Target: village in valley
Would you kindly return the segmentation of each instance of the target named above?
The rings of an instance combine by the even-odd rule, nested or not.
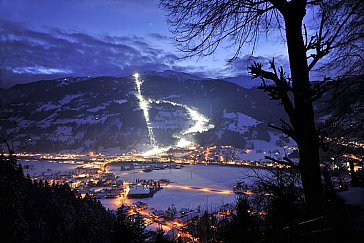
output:
[[[195,185],[180,185],[172,179],[155,176],[147,176],[157,172],[177,173],[183,170],[185,166],[203,165],[210,169],[214,166],[231,168],[237,171],[241,168],[255,168],[261,171],[285,167],[280,164],[267,159],[263,159],[265,155],[279,155],[281,151],[262,151],[255,149],[240,149],[229,146],[196,147],[192,146],[188,148],[171,149],[167,152],[162,152],[149,157],[132,151],[126,154],[112,156],[95,153],[83,154],[18,154],[17,156],[20,160],[25,174],[30,174],[32,179],[45,181],[50,184],[68,184],[80,197],[90,197],[100,201],[116,213],[117,208],[122,209],[131,221],[140,221],[150,230],[162,229],[171,240],[181,236],[189,236],[186,227],[195,218],[201,215],[207,210],[219,219],[230,217],[234,214],[236,205],[232,202],[222,202],[214,208],[204,208],[199,205],[194,208],[174,206],[173,201],[167,208],[155,207],[159,203],[151,205],[144,201],[152,198],[162,190],[183,190],[190,193],[197,192],[218,195],[227,195],[235,197],[245,196],[249,197],[254,192],[244,183],[237,181],[228,188],[212,188]],[[294,158],[294,147],[285,146],[283,151],[290,151]],[[255,154],[255,160],[243,160],[244,156],[250,156]],[[255,212],[260,215],[265,212]],[[193,174],[191,170],[191,179]]]
[[[85,155],[77,154],[18,154],[17,156],[20,160],[25,174],[30,174],[32,179],[45,181],[50,184],[67,184],[81,197],[91,197],[106,204],[111,201],[115,204],[114,210],[120,207],[131,220],[142,220],[149,230],[162,229],[173,239],[182,234],[187,234],[185,227],[191,220],[203,214],[206,209],[199,205],[195,208],[182,207],[178,208],[172,204],[164,209],[151,207],[145,200],[152,197],[161,190],[180,190],[218,195],[227,195],[236,197],[253,194],[247,186],[238,182],[227,189],[211,188],[200,186],[182,185],[176,184],[173,180],[165,178],[151,179],[145,179],[154,172],[183,170],[185,166],[192,165],[218,166],[237,167],[246,167],[259,169],[280,167],[282,166],[263,159],[255,161],[241,159],[242,155],[246,155],[253,152],[253,150],[244,150],[235,148],[231,146],[213,146],[205,148],[201,147],[195,148],[175,149],[152,156],[145,156],[132,152],[123,155],[113,156],[105,156],[101,154],[91,153]],[[215,207],[213,211],[217,218],[230,217],[235,209],[234,202],[225,202]],[[133,175],[133,180],[125,179],[125,175]],[[114,170],[110,170],[110,166],[117,170],[118,176]],[[257,153],[264,155],[262,151]]]

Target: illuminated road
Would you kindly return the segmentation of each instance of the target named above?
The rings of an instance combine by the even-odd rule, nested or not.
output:
[[[187,232],[184,228],[185,225],[175,220],[176,221],[166,221],[157,219],[156,217],[150,216],[151,215],[147,212],[139,209],[133,208],[130,213],[132,214],[136,213],[143,216],[147,219],[154,223],[157,223],[161,225],[163,229],[167,231],[173,229],[177,229],[179,233],[179,236],[185,237],[189,239],[193,242],[197,241],[197,239],[195,238]]]
[[[171,188],[187,190],[191,190],[203,192],[207,192],[217,194],[234,194],[233,190],[220,189],[206,188],[199,187],[193,186],[177,185],[173,185],[169,184],[162,187],[165,188]]]

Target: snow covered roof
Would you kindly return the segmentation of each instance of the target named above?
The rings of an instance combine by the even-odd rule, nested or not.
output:
[[[164,211],[162,210],[155,210],[151,212],[153,213],[152,214],[156,215],[157,216],[163,216],[164,215]]]
[[[135,204],[137,207],[141,207],[142,206],[147,205],[147,203],[141,201],[137,201]]]
[[[141,194],[149,194],[150,192],[150,190],[144,187],[140,187],[136,186],[138,187],[132,187],[129,192],[130,195]]]

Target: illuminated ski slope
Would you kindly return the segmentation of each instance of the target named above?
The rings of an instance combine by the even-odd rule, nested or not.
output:
[[[153,128],[151,124],[149,113],[149,108],[152,103],[159,104],[168,104],[185,109],[190,118],[195,124],[191,127],[184,131],[180,134],[175,136],[179,139],[175,146],[180,147],[185,147],[194,143],[191,139],[191,135],[198,132],[204,132],[210,129],[214,128],[214,126],[207,117],[200,113],[196,110],[186,105],[166,100],[154,100],[145,98],[142,93],[142,86],[143,82],[140,78],[140,74],[136,73],[133,76],[135,79],[136,92],[137,90],[136,96],[139,101],[139,106],[143,112],[147,127],[149,140],[152,149],[142,154],[148,156],[160,153],[167,150],[171,148],[171,146],[169,147],[159,148],[153,132]]]

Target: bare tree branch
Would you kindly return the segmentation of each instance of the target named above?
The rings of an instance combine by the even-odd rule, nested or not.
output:
[[[294,164],[294,162],[287,157],[283,157],[283,160],[279,160],[275,158],[269,156],[265,156],[265,159],[267,159],[277,163],[291,168],[296,169],[298,168],[298,165]]]

